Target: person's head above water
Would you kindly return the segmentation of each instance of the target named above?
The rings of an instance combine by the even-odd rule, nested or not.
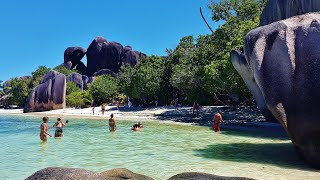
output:
[[[59,117],[58,116],[57,121],[61,121],[61,118]]]
[[[43,118],[43,122],[48,122],[49,118],[46,116],[44,117]]]
[[[113,118],[113,113],[109,116],[112,118]]]

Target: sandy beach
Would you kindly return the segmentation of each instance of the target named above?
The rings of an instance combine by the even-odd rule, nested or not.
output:
[[[71,108],[61,109],[41,112],[25,113],[24,114],[22,109],[0,109],[0,114],[20,115],[27,116],[37,116],[60,117],[69,118],[67,117],[93,119],[105,119],[109,118],[112,112],[117,120],[131,120],[135,121],[139,120],[144,121],[154,120],[163,121],[171,123],[180,123],[192,125],[208,126],[212,126],[212,119],[215,113],[221,110],[224,121],[222,126],[235,127],[251,127],[282,128],[280,124],[267,122],[265,120],[261,113],[256,109],[241,107],[217,106],[203,106],[193,114],[192,111],[192,107],[180,107],[177,109],[173,106],[152,107],[150,108],[133,107],[129,108],[126,106],[121,106],[119,111],[115,106],[106,106],[106,110],[104,115],[102,115],[101,107],[97,107],[96,106],[94,116],[91,108],[85,108],[81,109]]]

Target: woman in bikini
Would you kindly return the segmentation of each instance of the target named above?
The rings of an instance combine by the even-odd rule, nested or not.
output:
[[[49,127],[48,129],[48,122],[49,118],[47,117],[43,117],[43,122],[40,126],[40,139],[43,141],[47,141],[47,135],[51,137],[53,136],[49,134],[48,131]]]

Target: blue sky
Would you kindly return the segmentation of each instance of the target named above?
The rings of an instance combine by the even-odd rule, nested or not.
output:
[[[205,16],[212,27],[216,29],[216,24],[211,19],[211,13],[207,6],[210,0],[125,0],[121,1],[109,0],[76,1],[72,0],[59,0],[51,1],[35,0],[29,1],[19,0],[1,1],[0,12],[0,80],[7,80],[13,77],[17,77],[31,74],[40,64],[52,68],[62,63],[64,50],[68,47],[75,46],[80,46],[87,49],[92,40],[97,36],[103,36],[109,41],[116,41],[124,45],[131,45],[134,49],[145,53],[148,55],[165,55],[165,49],[169,48],[173,49],[178,44],[180,39],[184,36],[191,35],[195,36],[209,34],[209,30],[201,18],[198,7],[202,7]]]

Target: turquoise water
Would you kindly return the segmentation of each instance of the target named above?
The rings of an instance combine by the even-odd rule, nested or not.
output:
[[[0,179],[22,179],[27,177],[37,170],[50,166],[82,168],[99,172],[115,168],[127,168],[134,172],[144,174],[156,179],[166,179],[178,173],[192,171],[203,172],[227,176],[242,176],[260,179],[320,179],[320,172],[309,168],[304,163],[300,161],[294,151],[291,143],[282,131],[258,130],[239,130],[223,129],[223,133],[214,133],[208,127],[190,126],[154,121],[144,122],[145,127],[140,133],[129,130],[134,121],[117,121],[118,130],[113,133],[109,132],[105,120],[70,119],[68,126],[64,130],[64,138],[49,138],[47,143],[41,143],[39,139],[39,128],[41,121],[40,117],[2,116],[0,118],[0,140],[2,144],[0,150]],[[49,125],[53,126],[54,118],[50,118]],[[50,133],[54,135],[54,129],[50,129]]]

